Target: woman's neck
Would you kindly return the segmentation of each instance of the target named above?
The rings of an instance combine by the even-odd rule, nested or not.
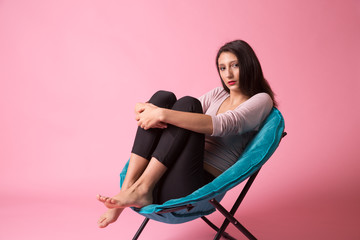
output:
[[[240,91],[230,91],[229,102],[229,104],[233,106],[237,106],[249,99],[249,97],[244,94],[239,90]]]

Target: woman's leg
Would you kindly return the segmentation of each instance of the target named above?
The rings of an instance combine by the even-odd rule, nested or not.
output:
[[[163,129],[156,129],[156,128],[145,130],[140,127],[138,127],[133,146],[131,153],[128,169],[122,187],[123,190],[127,189],[135,183],[135,182],[141,175],[147,166],[163,132]],[[175,95],[171,92],[165,91],[158,91],[152,96],[148,102],[162,108],[172,108],[177,99]]]
[[[155,148],[159,140],[162,133],[162,129],[150,129],[146,131],[139,127],[136,134],[132,152],[130,156],[129,164],[126,176],[122,186],[121,191],[124,191],[130,188],[143,173],[147,166],[148,166],[151,155]],[[149,102],[159,107],[167,108],[171,108],[176,101],[176,97],[173,93],[165,91],[158,91],[150,98]],[[105,227],[109,224],[116,221],[124,208],[109,208],[108,211],[103,214],[98,221],[99,227]],[[103,202],[108,198],[98,195],[98,199]],[[153,167],[149,168],[152,169]]]
[[[167,171],[159,182],[156,188],[155,203],[162,203],[168,200],[186,196],[206,184],[203,166],[203,160],[205,140],[204,134],[202,134],[187,130],[175,127],[181,131],[177,132],[170,132],[174,135],[169,136],[168,132],[164,133],[156,149],[153,154],[160,161],[168,167]],[[189,97],[185,97],[178,100],[174,105],[172,109],[180,111],[199,113],[203,113],[201,103],[195,98]],[[181,148],[173,149],[168,149],[165,143],[170,141],[177,142],[176,146],[181,146]]]
[[[191,179],[197,181],[190,186],[183,188],[179,193],[176,189],[172,188],[172,191],[178,193],[175,195],[182,195],[190,192],[194,190],[198,187],[204,184],[202,172],[203,172],[203,168],[202,163],[203,159],[204,135],[192,132],[188,130],[169,125],[167,129],[164,130],[150,162],[141,176],[128,190],[120,193],[112,198],[106,198],[104,201],[107,207],[111,208],[138,207],[142,207],[153,202],[152,196],[154,187],[165,173],[167,168],[171,168],[174,166],[182,166],[183,174],[185,171],[194,173]],[[181,111],[196,112],[201,113],[202,111],[201,104],[196,98],[186,97],[177,101],[174,105],[173,109]],[[192,164],[176,164],[179,159],[179,156],[183,156],[181,160],[186,158],[187,162]],[[184,147],[187,147],[187,151],[183,154]],[[188,142],[190,136],[192,140],[190,145]],[[179,171],[175,171],[180,176]],[[170,174],[169,176],[174,176],[174,174]],[[191,181],[186,182],[191,184]],[[184,177],[182,175],[181,181]],[[178,170],[181,168],[177,167]]]

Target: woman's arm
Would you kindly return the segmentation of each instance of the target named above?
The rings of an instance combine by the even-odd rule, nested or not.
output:
[[[169,109],[160,109],[160,115],[159,117],[161,122],[163,122],[174,125],[178,127],[190,130],[195,132],[202,133],[210,135],[213,133],[213,127],[212,120],[211,116],[199,113],[195,113],[178,111]]]
[[[143,104],[137,104],[135,112],[136,112],[136,119],[138,122],[138,126],[146,130],[152,128],[166,128],[168,123],[170,124],[196,132],[207,134],[212,134],[213,130],[212,120],[211,116],[203,114],[197,113],[192,113],[173,110],[158,107],[154,105],[149,103]]]

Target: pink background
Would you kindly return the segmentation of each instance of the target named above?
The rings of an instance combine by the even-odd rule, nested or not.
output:
[[[144,218],[127,209],[116,223],[105,229],[98,229],[96,222],[105,208],[94,199],[97,193],[112,195],[118,192],[119,173],[128,158],[136,126],[132,109],[137,101],[146,101],[155,90],[164,89],[173,91],[180,97],[186,95],[199,96],[220,84],[214,60],[218,48],[227,41],[243,38],[253,46],[262,64],[264,73],[277,95],[280,109],[285,117],[287,136],[271,159],[262,170],[236,216],[258,239],[359,239],[360,195],[359,99],[360,89],[360,2],[355,0],[283,1],[188,0],[184,1],[159,1],[67,0],[59,1],[37,0],[0,0],[0,239],[130,239]],[[180,225],[171,225],[151,221],[140,239],[212,239],[215,233],[200,220]],[[236,187],[222,202],[230,208],[230,201],[241,189]],[[246,239],[231,226],[228,231],[240,239]],[[217,223],[222,222],[220,214],[214,214],[209,217]]]

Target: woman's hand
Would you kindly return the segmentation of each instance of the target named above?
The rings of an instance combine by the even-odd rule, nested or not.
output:
[[[135,112],[136,116],[143,111],[145,106],[147,103],[138,102],[140,103],[136,103],[135,108]]]
[[[147,130],[151,128],[162,128],[162,129],[167,127],[166,123],[161,122],[160,117],[161,119],[161,108],[158,107],[150,103],[137,103],[135,107],[136,120],[138,121],[138,126],[144,129],[145,130]]]

